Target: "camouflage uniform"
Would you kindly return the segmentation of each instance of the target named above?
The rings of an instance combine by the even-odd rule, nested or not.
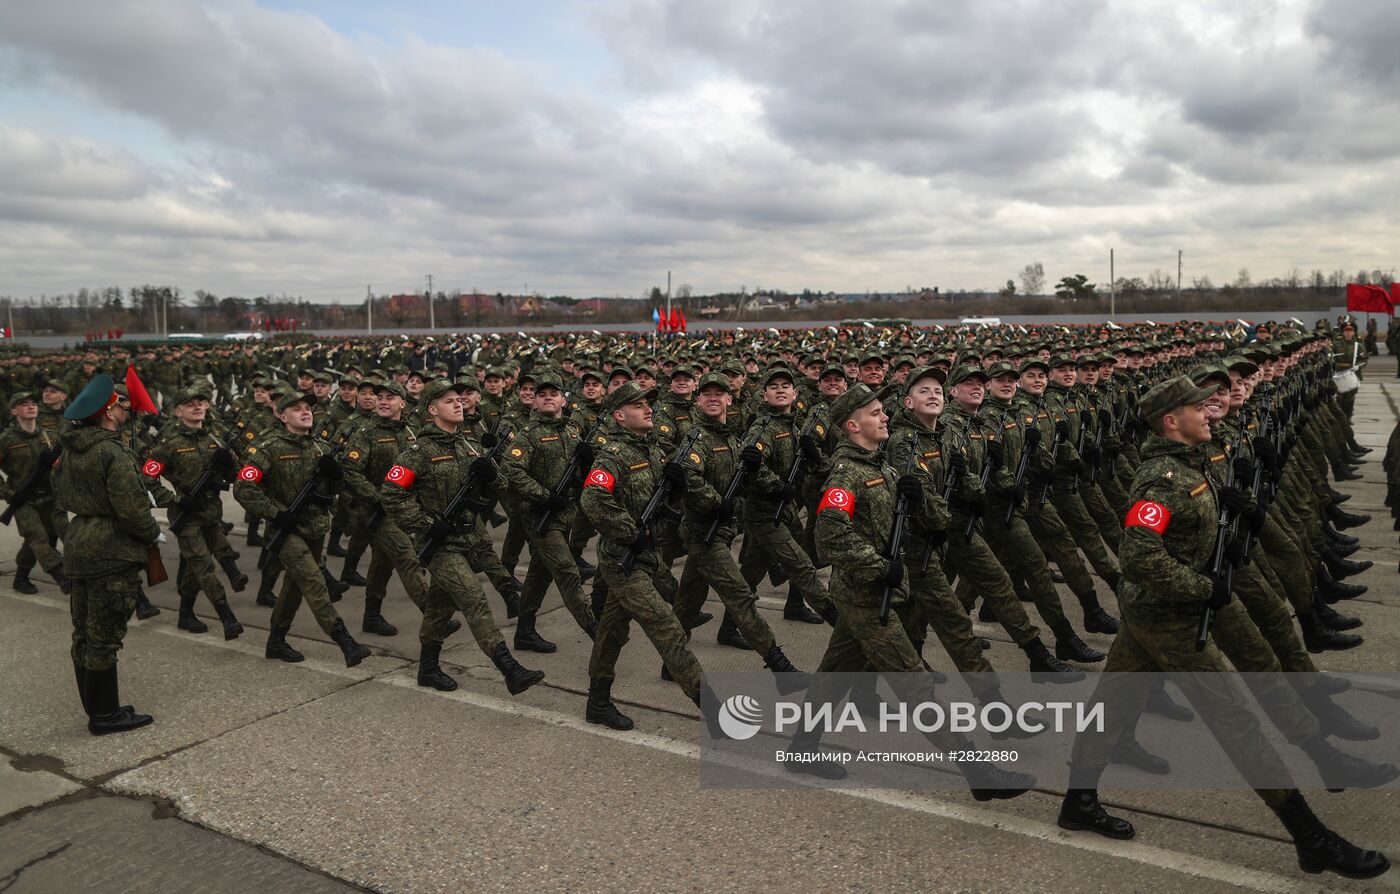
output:
[[[16,557],[16,579],[26,579],[36,560],[47,573],[62,572],[62,557],[53,546],[54,541],[66,539],[67,517],[55,504],[48,473],[38,478],[25,503],[14,512],[15,526],[23,541]],[[7,478],[0,486],[0,497],[8,502],[45,454],[58,452],[59,436],[36,425],[34,432],[28,434],[16,422],[0,433],[0,469]]]

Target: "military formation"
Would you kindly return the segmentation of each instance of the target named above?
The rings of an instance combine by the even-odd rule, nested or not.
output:
[[[590,644],[586,720],[623,731],[635,726],[611,698],[617,663],[635,622],[660,657],[662,678],[675,682],[717,736],[719,704],[689,643],[713,617],[703,607],[715,591],[718,643],[753,654],[783,691],[830,697],[831,672],[893,672],[914,699],[937,683],[923,655],[932,634],[960,671],[978,674],[978,699],[999,700],[988,642],[974,633],[973,618],[1000,626],[1025,656],[1022,668],[1051,683],[1084,680],[1085,671],[1288,671],[1259,698],[1286,739],[1328,773],[1382,786],[1400,771],[1351,756],[1328,741],[1380,735],[1331,700],[1346,682],[1318,673],[1310,655],[1362,646],[1361,621],[1339,608],[1366,588],[1346,581],[1372,564],[1350,560],[1364,516],[1347,512],[1331,482],[1353,478],[1369,450],[1356,443],[1350,417],[1368,352],[1348,317],[1332,332],[1266,324],[1248,332],[1194,322],[1095,328],[899,326],[717,332],[659,342],[644,334],[316,339],[306,334],[240,346],[97,346],[85,353],[13,354],[0,362],[0,388],[13,423],[0,434],[0,493],[22,538],[13,588],[32,593],[35,564],[72,600],[74,672],[91,734],[119,732],[153,722],[118,696],[116,660],[129,619],[156,614],[142,588],[164,579],[158,544],[176,542],[180,630],[207,633],[194,608],[203,592],[229,640],[246,633],[228,600],[257,580],[254,604],[271,609],[265,657],[294,664],[304,658],[286,639],[302,601],[353,667],[372,653],[356,636],[399,636],[381,612],[394,575],[420,614],[418,684],[444,691],[458,686],[439,661],[445,639],[464,626],[515,695],[544,679],[516,656],[557,651],[535,622],[551,589]],[[1126,839],[1134,829],[1098,804],[1097,776],[1110,761],[1167,773],[1126,727],[1076,744],[1075,780],[1058,817],[1062,826]],[[1326,827],[1295,789],[1259,791],[1294,839],[1302,868],[1368,878],[1389,868],[1385,856],[1356,847]],[[1035,785],[1034,777],[981,762],[959,765],[977,800],[1013,798]],[[799,625],[827,625],[830,640],[817,668],[797,669],[782,649]],[[1141,708],[1178,719],[1210,715],[1209,697],[1187,691],[1189,709],[1159,686],[1141,694]],[[1257,723],[1213,730],[1232,754],[1267,747]],[[759,613],[756,589],[764,578],[787,587],[781,619]],[[1400,506],[1400,433],[1385,454],[1389,505]],[[231,545],[225,490],[240,507],[248,554]],[[128,368],[159,401],[160,413],[140,412],[146,396],[123,388]],[[815,759],[787,769],[837,779],[844,767]],[[491,614],[494,598],[516,624],[509,638]],[[793,748],[816,753],[817,734],[800,732]],[[1084,641],[1084,632],[1114,637],[1106,653]],[[947,734],[936,744],[962,750],[973,743]],[[843,697],[876,700],[873,683]],[[358,619],[341,615],[359,587]],[[506,527],[499,553],[490,528]]]

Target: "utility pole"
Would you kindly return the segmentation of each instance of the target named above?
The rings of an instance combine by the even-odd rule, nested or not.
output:
[[[1110,320],[1116,322],[1116,287],[1115,268],[1114,249],[1110,248]]]
[[[371,285],[367,283],[367,334],[373,334],[373,297]]]
[[[1182,250],[1178,250],[1178,270],[1176,294],[1176,297],[1179,302],[1181,295],[1181,290],[1183,259],[1183,254]]]
[[[432,276],[430,273],[427,277],[428,285],[428,298],[429,326],[430,330],[435,329],[434,298],[433,299]]]
[[[672,302],[671,295],[671,271],[668,269],[667,278],[666,303],[667,313],[667,325],[670,326],[671,314],[671,306]]]

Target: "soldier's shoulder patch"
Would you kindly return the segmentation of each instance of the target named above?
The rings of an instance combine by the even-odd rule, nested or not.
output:
[[[510,451],[510,455],[518,458],[524,456],[524,450],[519,447],[512,447]]]
[[[251,430],[246,430],[244,434],[245,439],[249,441],[253,441],[256,436],[255,432]]]
[[[692,452],[688,454],[689,459],[696,465],[700,465],[702,461],[700,454],[697,452]]]
[[[767,448],[765,444],[762,440],[757,440],[754,446],[761,452],[766,452]]]
[[[1225,453],[1222,453],[1211,455],[1208,460],[1212,463],[1217,463],[1223,461],[1227,458]]]
[[[1209,489],[1209,484],[1207,481],[1203,481],[1190,491],[1190,496],[1194,498],[1198,497],[1204,493]]]
[[[605,436],[600,434],[596,439],[596,443],[600,445],[606,445],[608,442]]]
[[[670,433],[671,429],[669,426],[664,423],[658,426],[658,430],[662,433]]]
[[[356,450],[350,450],[347,455],[348,459],[355,461],[359,459],[361,455],[360,451]]]
[[[256,454],[257,450],[257,446],[249,446],[247,449],[247,453],[250,455]]]
[[[879,486],[883,486],[886,482],[883,476],[882,476],[870,479],[867,479],[864,483],[867,489]]]
[[[826,433],[826,427],[819,423],[814,426],[815,431],[820,437],[824,437]]]

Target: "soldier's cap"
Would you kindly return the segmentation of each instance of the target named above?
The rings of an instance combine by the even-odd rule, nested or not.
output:
[[[1144,422],[1151,423],[1179,407],[1198,403],[1217,391],[1214,383],[1203,386],[1196,385],[1187,375],[1179,375],[1161,382],[1150,389],[1138,400],[1138,412]]]
[[[621,376],[629,381],[634,378],[633,371],[628,367],[624,365],[617,365],[609,372],[608,377],[609,382],[616,377]]]
[[[701,377],[697,388],[697,392],[709,386],[720,387],[727,393],[732,393],[732,388],[728,376],[720,372],[710,372]]]
[[[481,389],[479,381],[471,371],[465,369],[454,379],[442,379],[445,381],[450,381],[459,394],[464,393],[469,390],[480,393]],[[425,383],[425,391],[427,386],[432,383]]]
[[[905,354],[895,358],[891,365],[892,369],[896,370],[904,366],[908,366],[912,368],[918,365],[912,356]]]
[[[374,392],[376,395],[386,392],[406,400],[408,396],[406,388],[402,384],[391,381],[387,381],[374,386]]]
[[[988,375],[979,365],[965,364],[954,369],[949,375],[946,381],[947,387],[953,387],[971,378],[980,378],[984,383],[988,381]]]
[[[360,378],[355,374],[348,370],[340,375],[338,382],[341,387],[353,387],[357,389],[360,385]]]
[[[334,377],[327,371],[321,370],[323,371],[318,371],[313,374],[313,383],[334,384]]]
[[[780,379],[785,379],[791,384],[795,384],[796,380],[791,370],[784,366],[775,366],[766,371],[761,380],[760,387],[765,389],[774,382]]]
[[[38,398],[34,392],[30,391],[20,391],[12,395],[9,400],[10,407],[12,408],[23,402],[28,401],[38,402]]]
[[[651,401],[657,397],[657,389],[643,389],[633,381],[629,381],[606,396],[603,401],[603,411],[609,414],[629,404],[642,400]]]
[[[1049,369],[1053,370],[1065,366],[1077,366],[1077,362],[1073,354],[1066,352],[1062,352],[1051,355],[1047,365]]]
[[[820,355],[812,354],[808,354],[801,360],[801,366],[805,368],[806,367],[823,363],[823,359]]]
[[[689,364],[681,364],[675,366],[671,372],[671,378],[675,378],[679,376],[687,376],[691,378],[698,378],[698,373],[695,367]]]
[[[66,394],[69,392],[69,386],[62,382],[57,380],[49,380],[44,383],[44,388],[50,388],[58,390]]]
[[[830,375],[838,375],[845,379],[845,367],[837,363],[828,362],[822,369],[818,378],[824,378]]]
[[[1239,373],[1243,376],[1250,376],[1259,371],[1258,365],[1247,357],[1237,355],[1226,358],[1224,362],[1225,367],[1230,371]]]
[[[505,378],[507,377],[507,372],[502,366],[489,366],[486,371],[486,378],[494,377]]]
[[[454,391],[460,394],[461,390],[456,383],[445,379],[435,379],[425,385],[420,395],[421,404],[424,408],[430,403],[440,398],[449,391]]]
[[[1187,374],[1193,382],[1204,387],[1207,383],[1214,382],[1230,387],[1230,379],[1227,367],[1217,362],[1212,362],[1194,365]]]
[[[741,376],[746,375],[746,371],[740,362],[733,360],[727,360],[720,366],[719,371],[727,375],[734,376]]]
[[[581,384],[586,380],[590,378],[597,380],[600,383],[605,383],[605,380],[601,372],[593,368],[585,368],[579,373],[578,377]]]
[[[86,420],[104,411],[116,401],[115,385],[111,376],[105,373],[100,373],[93,378],[72,401],[64,411],[64,417],[70,420]]]
[[[885,362],[885,357],[879,350],[871,349],[863,352],[859,355],[858,360],[859,365],[864,365],[870,362],[877,362],[883,365]]]
[[[211,399],[210,390],[207,386],[202,386],[197,384],[186,388],[176,393],[172,399],[172,406],[178,406],[189,402],[196,399],[202,399],[207,401]]]
[[[1099,361],[1097,353],[1090,352],[1082,355],[1076,360],[1076,367],[1081,368],[1089,366],[1097,366]]]
[[[906,396],[920,380],[927,378],[933,378],[941,385],[947,381],[947,371],[940,367],[931,365],[918,368],[911,372],[906,382],[904,390]]]
[[[1003,375],[1019,376],[1019,371],[1013,363],[1003,360],[994,363],[986,370],[986,374],[990,380]]]
[[[382,380],[387,378],[390,376],[383,369],[375,368],[376,369],[371,369],[365,377],[368,380]]]
[[[295,403],[305,401],[309,406],[313,406],[318,402],[314,394],[310,394],[291,389],[282,395],[277,404],[278,413],[284,411]]]
[[[1036,356],[1031,356],[1024,360],[1020,365],[1018,371],[1018,375],[1024,375],[1029,369],[1038,368],[1048,373],[1050,368],[1049,363]]]
[[[883,388],[878,391],[871,390],[865,383],[857,383],[835,399],[831,405],[831,426],[839,428],[856,412],[873,401],[883,401],[889,394],[889,388]]]
[[[433,370],[413,369],[408,374],[408,378],[411,379],[416,377],[425,382],[436,372]]]
[[[545,370],[536,376],[534,380],[536,388],[536,392],[546,387],[552,387],[562,393],[566,390],[564,386],[564,382],[561,376],[551,370]]]

